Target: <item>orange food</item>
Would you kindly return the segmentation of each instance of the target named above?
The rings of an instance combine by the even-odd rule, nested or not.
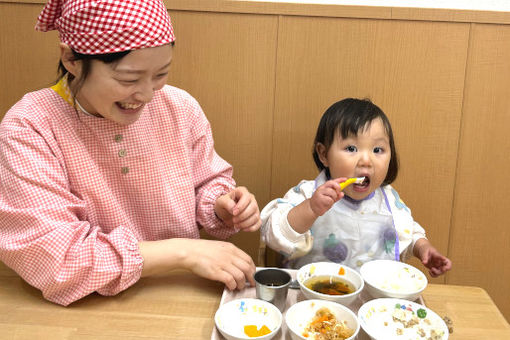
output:
[[[245,325],[244,328],[244,333],[249,337],[257,337],[269,334],[272,331],[265,325],[264,325],[259,329],[258,330],[256,325]]]
[[[316,340],[333,340],[346,339],[353,335],[354,331],[348,328],[345,321],[338,321],[328,308],[324,307],[319,309],[302,334],[305,338],[312,338]]]
[[[345,273],[345,269],[342,267],[340,267],[338,274],[339,275],[344,275]]]

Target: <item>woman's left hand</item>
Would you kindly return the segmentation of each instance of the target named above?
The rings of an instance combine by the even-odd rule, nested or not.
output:
[[[216,200],[214,208],[216,215],[228,225],[241,230],[253,232],[259,229],[261,225],[260,213],[258,205],[254,195],[249,192],[245,187],[237,187],[227,194],[221,196]]]

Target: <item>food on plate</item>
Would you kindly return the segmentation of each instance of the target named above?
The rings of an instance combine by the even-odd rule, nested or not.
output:
[[[263,325],[259,330],[256,325],[245,325],[244,328],[244,333],[249,337],[257,337],[269,334],[271,333],[271,330],[265,325]]]
[[[392,338],[434,340],[443,340],[445,335],[444,329],[441,324],[429,317],[426,308],[421,308],[411,304],[404,304],[396,303],[393,307],[381,306],[368,309],[367,314],[371,327],[375,334]]]
[[[319,293],[331,295],[340,295],[351,294],[356,290],[354,284],[344,279],[328,275],[319,275],[317,276],[313,276],[305,281],[304,285],[308,288]]]
[[[410,292],[419,290],[423,288],[427,283],[426,279],[422,275],[418,275],[415,271],[411,270],[409,266],[403,266],[405,267],[398,268],[398,272],[390,272],[385,275],[380,276],[374,280],[375,285],[380,288],[391,291],[398,292]]]
[[[321,307],[317,312],[305,329],[302,335],[306,338],[318,340],[343,340],[351,337],[355,332],[347,326],[345,321],[337,320],[334,314],[326,307]]]

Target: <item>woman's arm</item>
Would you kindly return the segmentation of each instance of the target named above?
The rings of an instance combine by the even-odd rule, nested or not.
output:
[[[228,242],[209,240],[185,239],[176,238],[167,240],[153,241],[143,241],[139,243],[140,251],[144,261],[142,276],[149,276],[154,274],[161,273],[176,269],[184,269],[189,270],[198,275],[213,280],[222,282],[226,285],[228,289],[244,289],[246,280],[254,287],[255,284],[253,278],[256,269],[253,261],[249,255],[232,244]]]
[[[142,273],[143,260],[138,249],[138,240],[131,228],[121,225],[111,229],[110,233],[103,233],[101,226],[91,224],[86,220],[89,213],[85,202],[70,190],[70,186],[62,161],[57,158],[58,150],[50,147],[44,138],[27,124],[4,119],[0,128],[0,248],[0,259],[14,270],[30,284],[41,290],[47,299],[62,305],[67,305],[95,291],[105,295],[114,295],[135,283]]]

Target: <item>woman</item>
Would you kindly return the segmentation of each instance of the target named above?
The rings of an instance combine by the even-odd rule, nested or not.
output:
[[[253,285],[254,262],[246,253],[227,242],[199,239],[199,228],[216,237],[225,238],[239,230],[254,231],[260,227],[259,210],[254,196],[244,187],[235,187],[231,166],[218,156],[214,150],[210,126],[198,103],[183,90],[165,85],[172,57],[172,46],[175,39],[169,16],[161,0],[135,1],[50,0],[40,14],[36,28],[41,31],[58,30],[61,42],[60,79],[55,86],[27,94],[8,111],[0,126],[0,259],[12,268],[30,284],[40,289],[47,300],[67,305],[95,291],[104,295],[113,295],[127,288],[144,276],[179,268],[189,270],[202,277],[223,282],[230,289],[243,289],[247,279]]]

